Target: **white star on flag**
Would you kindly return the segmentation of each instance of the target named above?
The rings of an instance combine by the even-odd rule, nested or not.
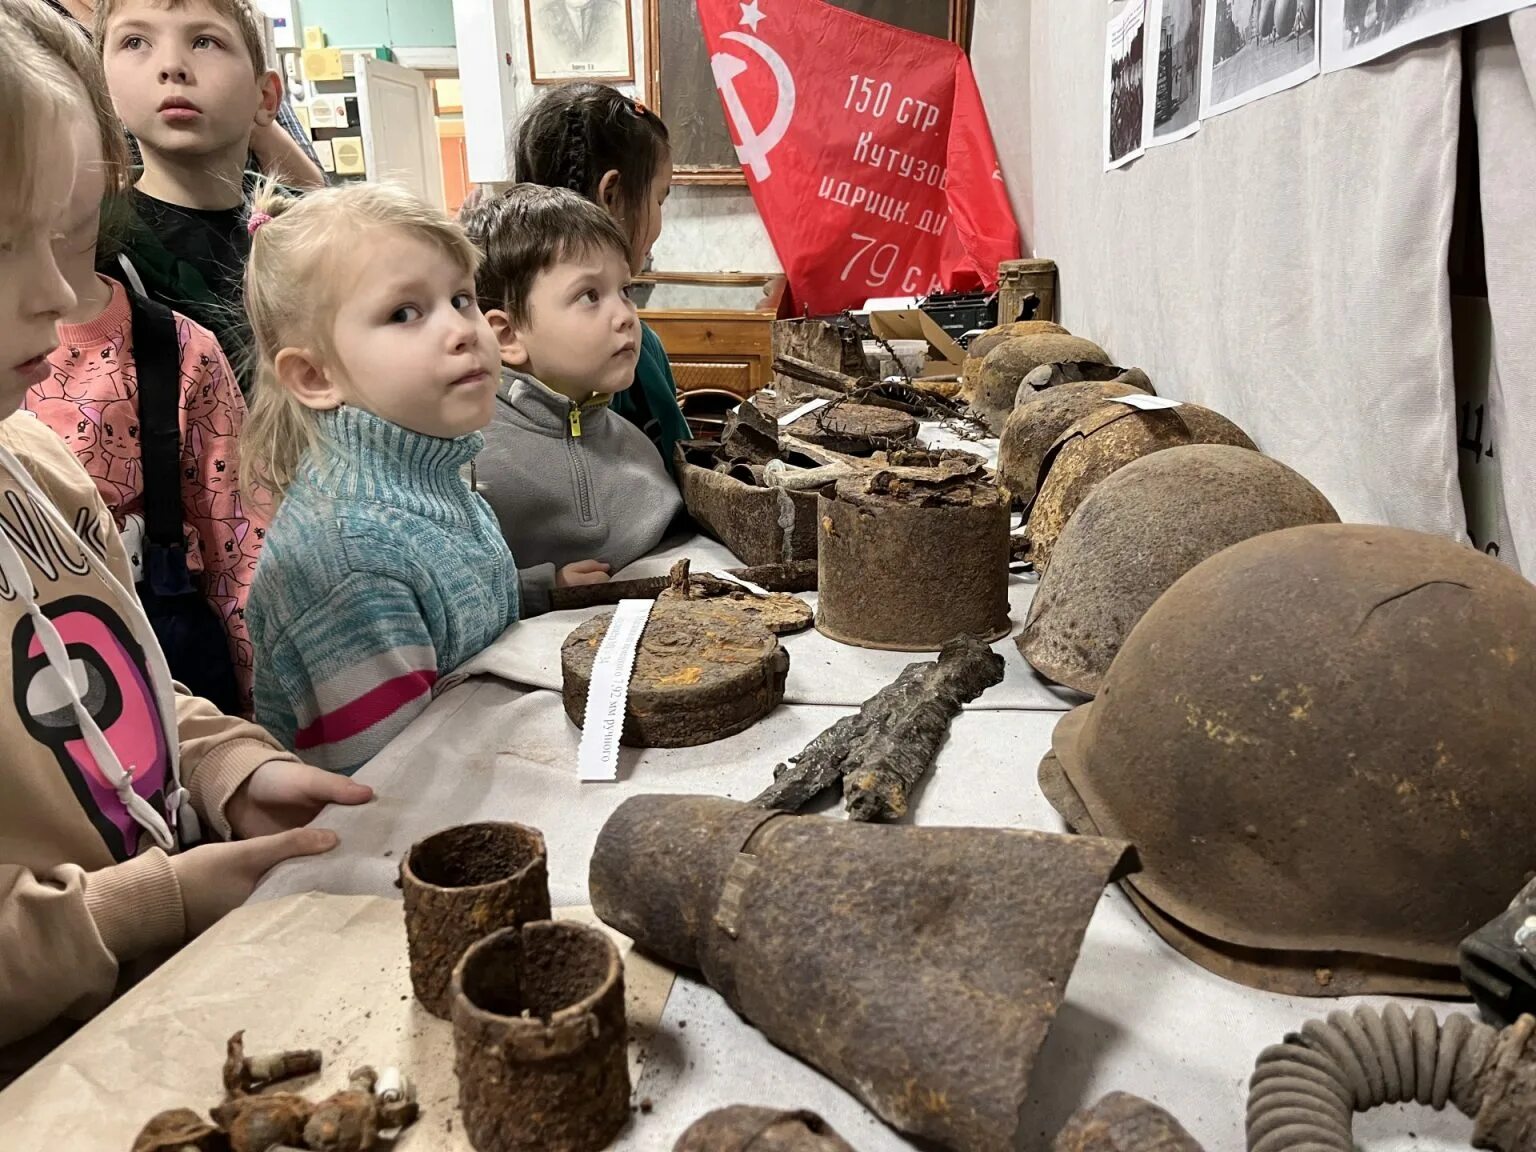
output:
[[[755,34],[759,23],[767,17],[760,9],[757,0],[749,0],[749,2],[739,4],[741,11],[741,16],[739,24],[746,26]]]

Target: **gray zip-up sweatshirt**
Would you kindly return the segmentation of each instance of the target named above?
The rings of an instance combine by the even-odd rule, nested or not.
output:
[[[610,411],[606,395],[578,405],[528,375],[504,368],[492,420],[484,432],[485,447],[474,463],[476,487],[491,507],[520,570],[523,597],[533,598],[524,613],[546,610],[556,568],[584,559],[605,560],[615,572],[655,548],[683,505],[655,445],[631,422]]]

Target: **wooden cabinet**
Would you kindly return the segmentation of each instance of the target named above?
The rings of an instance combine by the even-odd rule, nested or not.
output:
[[[737,273],[681,273],[649,272],[636,278],[636,296],[642,320],[654,329],[667,353],[685,411],[703,399],[690,403],[689,393],[726,393],[742,400],[772,381],[773,327],[785,288],[782,275]]]

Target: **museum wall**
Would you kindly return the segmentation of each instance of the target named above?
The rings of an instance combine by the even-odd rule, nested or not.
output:
[[[974,34],[975,45],[1020,44],[1020,24],[1031,14],[1028,59],[1015,52],[974,53],[1006,172],[1031,171],[1032,248],[1059,264],[1062,321],[1103,345],[1119,363],[1144,366],[1162,393],[1216,408],[1243,426],[1262,449],[1311,478],[1347,520],[1386,523],[1467,538],[1457,475],[1455,400],[1446,260],[1455,190],[1462,66],[1459,34],[1438,37],[1375,63],[1326,76],[1207,121],[1193,138],[1154,149],[1118,172],[1103,172],[1105,22],[1118,8],[1098,3],[1041,3],[1024,13],[1006,0],[982,0]],[[1028,134],[1009,128],[1028,76]]]

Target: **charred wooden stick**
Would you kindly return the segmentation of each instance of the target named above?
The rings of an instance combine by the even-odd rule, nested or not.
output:
[[[623,599],[653,599],[670,586],[671,576],[661,576],[555,589],[551,590],[551,610],[555,611],[616,604]],[[786,592],[814,591],[817,586],[817,565],[815,559],[728,569],[730,574],[756,584],[769,591]]]
[[[842,393],[850,393],[863,385],[866,381],[790,356],[780,355],[773,358],[773,372],[801,382],[817,385]]]
[[[794,761],[776,766],[774,784],[751,802],[758,807],[795,811],[841,777],[849,819],[880,822],[898,819],[906,813],[909,793],[934,761],[952,720],[963,705],[1003,679],[1004,659],[974,637],[965,634],[946,643],[935,661],[909,664],[894,682],[866,701],[857,714],[843,718],[813,740]]]

